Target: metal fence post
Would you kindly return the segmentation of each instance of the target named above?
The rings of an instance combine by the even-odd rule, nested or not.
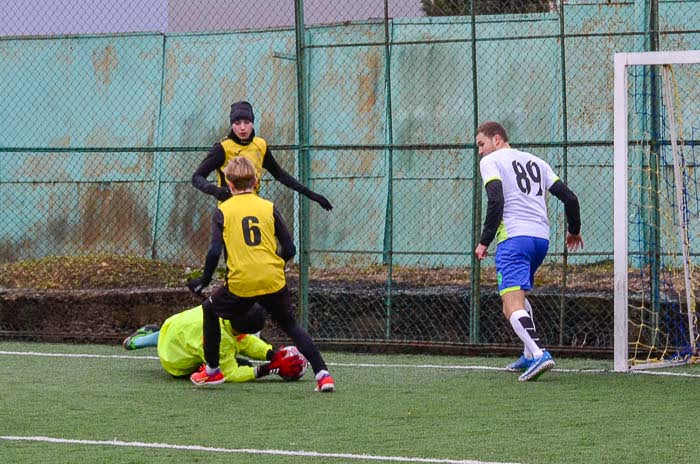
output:
[[[479,343],[480,339],[480,329],[479,325],[481,298],[480,286],[481,276],[480,262],[473,253],[478,243],[480,235],[481,209],[481,191],[479,171],[479,158],[478,149],[475,144],[473,151],[473,163],[472,216],[471,247],[469,251],[471,258],[470,289],[469,339],[470,344]],[[471,0],[471,38],[473,105],[474,110],[473,121],[474,137],[479,124],[478,101],[476,43],[475,1]]]
[[[298,160],[299,181],[304,185],[308,185],[309,179],[309,154],[308,147],[309,141],[308,118],[308,99],[305,75],[306,70],[304,12],[303,0],[295,0],[296,63],[297,90]],[[308,307],[309,273],[309,209],[308,199],[304,195],[299,195],[299,212],[298,216],[299,238],[299,298],[300,321],[303,328],[308,329],[309,321]]]
[[[151,259],[156,259],[158,255],[157,252],[157,242],[159,222],[158,219],[160,212],[161,193],[162,165],[161,156],[159,151],[153,151],[154,174],[156,185],[155,211],[153,219],[152,241],[151,250]],[[165,65],[166,43],[167,37],[164,33],[162,38],[161,61],[161,66],[160,91],[158,107],[158,114],[155,147],[158,148],[162,146],[162,134],[163,128],[162,124],[163,102],[163,95],[165,72]]]
[[[385,71],[386,106],[386,124],[385,140],[388,146],[386,154],[387,158],[387,200],[385,224],[384,251],[384,262],[387,267],[387,282],[385,334],[386,339],[390,339],[391,335],[392,291],[393,249],[393,144],[392,121],[391,90],[391,82],[390,39],[388,13],[388,0],[384,1],[384,31]]]
[[[565,47],[565,34],[564,1],[561,0],[559,13],[560,19],[560,42],[562,101],[562,137],[563,141],[562,152],[563,157],[562,161],[563,181],[568,184],[568,127],[567,94],[566,58]],[[564,241],[562,263],[562,283],[560,292],[559,341],[559,345],[564,345],[564,327],[566,299],[565,297],[567,285],[568,259],[568,251],[566,245],[566,241]],[[567,226],[565,221],[564,226],[564,236],[566,236]]]

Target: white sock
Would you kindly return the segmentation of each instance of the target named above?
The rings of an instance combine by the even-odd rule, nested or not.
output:
[[[532,307],[527,299],[525,299],[525,309],[529,315],[531,319],[533,324],[533,328],[535,327],[534,323],[534,319]],[[532,352],[527,345],[524,345],[524,356],[529,359],[533,359],[533,357],[534,357]]]
[[[329,372],[326,370],[321,370],[315,375],[315,379],[318,380],[319,380],[325,375],[329,375]]]
[[[211,375],[210,376],[215,374],[220,370],[219,367],[211,368],[207,363],[206,365],[206,371],[207,375]]]
[[[531,318],[527,312],[524,309],[513,311],[510,317],[510,323],[518,336],[523,342],[526,348],[529,349],[534,358],[538,358],[542,356],[543,352],[539,345],[539,337],[536,332]]]

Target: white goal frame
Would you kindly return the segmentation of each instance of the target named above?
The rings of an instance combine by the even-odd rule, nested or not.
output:
[[[700,63],[700,50],[691,50],[687,51],[672,51],[621,53],[615,53],[614,58],[614,371],[619,372],[626,372],[630,370],[628,362],[628,212],[628,110],[627,67],[635,65],[655,65],[696,64]]]

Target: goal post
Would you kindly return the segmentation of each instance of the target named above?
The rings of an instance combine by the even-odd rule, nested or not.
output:
[[[698,360],[699,334],[695,292],[698,288],[698,276],[694,274],[695,265],[699,263],[700,239],[700,173],[700,147],[697,140],[700,136],[700,51],[616,53],[614,57],[614,371],[623,372],[633,369],[672,365]]]

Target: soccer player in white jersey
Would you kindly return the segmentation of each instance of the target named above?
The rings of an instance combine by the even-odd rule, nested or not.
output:
[[[499,290],[502,300],[504,315],[524,344],[524,352],[520,358],[505,368],[510,371],[523,371],[518,380],[524,382],[534,380],[555,365],[551,355],[544,349],[533,323],[532,310],[526,298],[526,292],[533,288],[535,271],[543,262],[549,246],[549,226],[545,197],[547,190],[563,202],[568,226],[566,245],[569,250],[575,250],[584,245],[580,232],[580,215],[578,198],[556,175],[545,161],[529,153],[516,150],[510,147],[506,131],[501,124],[489,120],[477,128],[476,142],[481,156],[480,171],[486,190],[488,201],[485,220],[479,244],[475,250],[476,257],[482,261],[487,255],[488,247],[495,237],[497,244],[495,260]]]

